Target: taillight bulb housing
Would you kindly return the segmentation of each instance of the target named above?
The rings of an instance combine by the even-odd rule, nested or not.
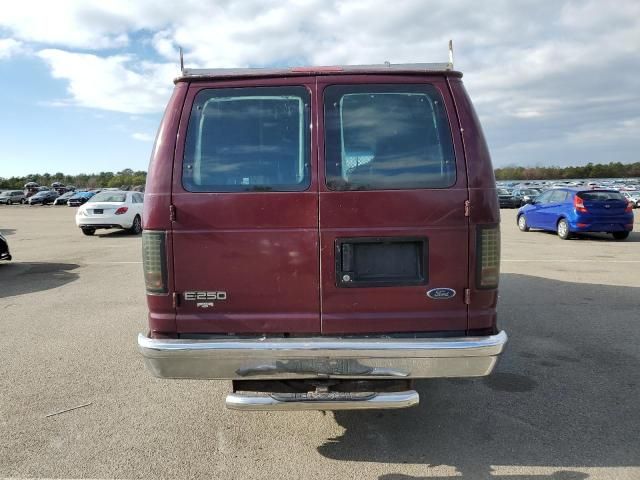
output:
[[[500,271],[500,231],[498,225],[480,225],[477,230],[477,285],[478,289],[494,289],[498,287]]]
[[[166,294],[168,290],[167,279],[167,264],[165,243],[166,239],[166,234],[162,231],[143,231],[142,236],[143,269],[147,294],[156,295]]]

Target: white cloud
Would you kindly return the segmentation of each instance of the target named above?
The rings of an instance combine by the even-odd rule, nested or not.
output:
[[[137,132],[130,135],[133,139],[145,142],[153,142],[154,138],[154,136],[147,133]]]
[[[137,0],[133,2],[125,0],[111,0],[107,2],[100,0],[58,0],[54,1],[32,0],[22,0],[18,2],[5,2],[2,7],[2,14],[0,18],[0,25],[12,31],[21,40],[53,45],[94,50],[99,49],[124,47],[130,43],[129,33],[144,29],[158,29],[175,15],[178,8],[182,11],[183,6],[177,6],[172,2],[155,2],[151,0]]]
[[[456,49],[456,66],[465,71],[465,83],[485,124],[489,142],[499,153],[509,145],[542,144],[552,153],[558,138],[593,138],[592,132],[601,129],[614,131],[616,135],[598,134],[600,141],[613,138],[634,142],[627,120],[636,118],[640,95],[637,86],[640,64],[637,60],[640,41],[640,1],[619,0],[613,6],[599,0],[555,0],[486,1],[479,10],[472,1],[453,0],[438,3],[410,0],[391,4],[385,0],[314,0],[267,2],[260,0],[186,0],[178,4],[153,0],[60,0],[56,2],[25,0],[5,4],[0,17],[0,29],[22,48],[35,48],[49,65],[53,76],[68,81],[69,98],[50,100],[49,105],[72,105],[138,114],[161,111],[168,97],[177,68],[179,45],[185,48],[185,64],[189,67],[230,67],[317,64],[446,61],[446,41],[453,37]],[[18,53],[15,48],[0,42],[0,58]],[[507,161],[526,161],[512,150]],[[571,163],[565,151],[554,155]],[[144,58],[150,48],[154,56]]]
[[[12,38],[5,38],[0,40],[0,60],[7,59],[19,53],[23,50],[23,43]]]
[[[75,53],[54,49],[44,49],[36,54],[49,64],[54,78],[65,79],[69,82],[68,91],[72,98],[61,101],[63,105],[70,104],[85,107],[137,114],[157,112],[161,111],[171,92],[171,77],[177,74],[175,65],[140,62],[132,55],[117,55],[105,57],[82,53]]]
[[[620,141],[640,138],[640,117],[614,122],[610,125],[591,125],[587,127],[580,128],[575,131],[571,131],[567,133],[567,141],[570,143],[584,145],[597,145],[610,143],[612,141]]]

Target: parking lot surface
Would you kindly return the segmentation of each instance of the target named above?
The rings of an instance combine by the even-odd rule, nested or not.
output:
[[[640,479],[640,233],[634,232],[627,241],[615,242],[601,234],[562,242],[555,234],[517,231],[514,210],[502,210],[502,270],[498,323],[510,335],[510,343],[495,373],[488,378],[421,381],[417,386],[421,399],[419,407],[397,411],[240,413],[224,409],[224,398],[230,386],[224,382],[155,380],[146,371],[136,349],[136,334],[146,329],[146,308],[140,255],[141,239],[123,232],[99,231],[95,237],[84,237],[74,223],[72,207],[0,206],[0,230],[9,242],[15,260],[0,266],[0,477],[21,478],[343,478],[401,480],[429,478],[570,480],[587,479]]]

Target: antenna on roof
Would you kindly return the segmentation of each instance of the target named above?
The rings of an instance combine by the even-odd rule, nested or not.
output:
[[[451,39],[450,38],[448,45],[448,54],[449,58],[448,67],[451,71],[453,68],[453,43]]]
[[[183,54],[183,50],[181,46],[180,45],[179,50],[180,66],[181,74],[184,75],[184,67]]]

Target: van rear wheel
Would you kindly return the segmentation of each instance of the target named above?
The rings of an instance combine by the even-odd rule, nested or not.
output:
[[[566,240],[570,238],[571,234],[568,223],[566,219],[562,219],[558,222],[557,227],[557,233],[560,238],[564,240]]]
[[[623,240],[627,238],[628,238],[629,234],[628,230],[623,232],[612,232],[614,239],[619,240]]]

